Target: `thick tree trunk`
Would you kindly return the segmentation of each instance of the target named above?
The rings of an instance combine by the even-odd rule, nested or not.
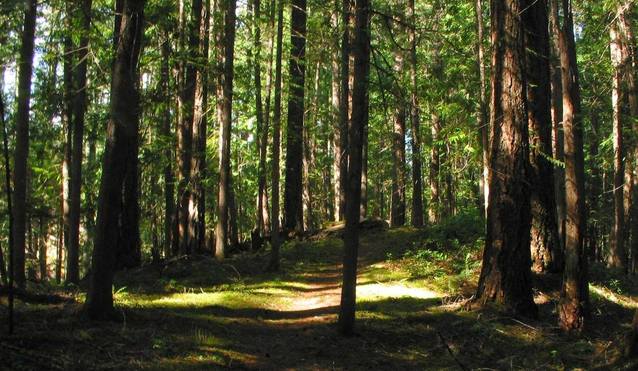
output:
[[[74,81],[73,114],[72,118],[73,126],[73,139],[71,165],[70,189],[69,196],[70,200],[67,274],[66,281],[75,284],[79,284],[79,232],[80,226],[82,171],[84,124],[87,101],[87,60],[89,44],[88,38],[91,25],[91,0],[83,0],[79,10],[82,28],[79,46],[76,53],[78,64],[76,68]]]
[[[530,142],[530,154],[531,210],[532,215],[531,234],[531,250],[534,270],[542,272],[549,271],[560,271],[562,267],[562,252],[560,244],[556,214],[556,203],[554,195],[554,177],[552,163],[546,159],[552,154],[551,125],[551,94],[549,57],[550,53],[550,42],[548,30],[548,9],[546,0],[526,0],[523,21],[525,25],[525,37],[527,49],[527,75],[528,81],[527,90]]]
[[[587,262],[584,250],[584,239],[586,228],[586,216],[584,187],[585,179],[584,166],[582,120],[580,105],[580,92],[572,16],[571,0],[562,0],[562,9],[564,17],[563,25],[560,35],[560,50],[562,77],[563,99],[563,113],[565,168],[566,197],[566,218],[565,267],[561,297],[558,307],[559,317],[559,324],[562,329],[569,332],[582,330],[588,311],[589,299],[588,295]]]
[[[294,231],[298,233],[303,233],[302,177],[303,173],[303,146],[305,62],[306,30],[306,0],[293,0],[291,18],[291,50],[289,66],[290,86],[290,93],[288,103],[288,121],[286,135],[286,154],[284,200],[284,226],[287,232]]]
[[[24,288],[26,283],[25,274],[25,247],[26,209],[27,173],[29,146],[29,117],[31,93],[31,80],[32,76],[37,6],[37,0],[27,0],[24,15],[24,25],[21,40],[21,45],[18,63],[18,88],[16,122],[15,150],[14,155],[14,171],[13,214],[14,222],[13,226],[14,250],[13,272],[16,285],[20,288]]]
[[[135,146],[138,137],[137,130],[139,118],[139,95],[136,85],[138,78],[138,62],[141,46],[144,21],[143,16],[144,1],[122,0],[122,10],[116,54],[112,75],[110,113],[111,117],[108,123],[106,145],[103,161],[98,208],[96,232],[92,263],[92,273],[85,308],[92,319],[107,319],[112,315],[113,307],[112,285],[117,241],[119,234],[119,225],[125,177],[131,164],[130,152]]]
[[[277,48],[275,60],[275,82],[274,87],[275,93],[274,102],[273,125],[272,158],[272,196],[271,205],[272,209],[271,216],[271,252],[268,270],[275,271],[279,269],[280,230],[279,215],[279,188],[280,168],[279,170],[280,158],[281,114],[282,76],[282,52],[283,24],[284,20],[283,15],[284,0],[279,0],[278,5],[276,46]]]
[[[355,0],[355,27],[353,47],[354,60],[352,106],[352,118],[349,133],[349,160],[348,183],[346,202],[346,226],[344,238],[343,281],[339,317],[339,328],[341,333],[345,335],[352,335],[354,331],[356,300],[356,289],[357,267],[359,240],[362,150],[364,130],[368,116],[368,84],[370,51],[369,4],[368,0]]]
[[[412,184],[413,188],[412,193],[412,225],[416,227],[421,227],[424,223],[423,198],[422,169],[421,146],[420,119],[419,94],[418,90],[417,71],[418,67],[417,62],[416,18],[415,11],[415,0],[408,0],[410,16],[409,38],[410,46],[410,66],[411,88],[411,107],[412,141]]]
[[[229,199],[231,195],[230,188],[230,156],[233,92],[233,79],[235,31],[235,17],[236,0],[223,0],[224,19],[222,52],[223,56],[223,68],[218,86],[218,93],[221,89],[221,96],[218,96],[218,104],[220,123],[219,152],[220,150],[218,205],[218,221],[216,231],[216,245],[215,255],[218,260],[224,260],[227,245],[228,217]]]
[[[537,314],[537,308],[533,300],[531,280],[530,233],[530,210],[529,191],[526,181],[526,168],[529,156],[527,105],[526,101],[525,60],[523,25],[519,15],[524,8],[523,1],[491,0],[492,15],[491,36],[493,48],[492,57],[490,136],[490,196],[488,206],[486,243],[477,294],[477,298],[482,302],[494,301],[505,305],[516,313],[534,318]]]

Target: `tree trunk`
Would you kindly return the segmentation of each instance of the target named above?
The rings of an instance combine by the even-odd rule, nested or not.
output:
[[[192,11],[200,11],[199,16],[193,16],[200,21],[196,25],[198,29],[191,31],[197,34],[197,53],[193,119],[192,126],[192,150],[190,175],[191,181],[188,227],[188,235],[189,251],[202,252],[205,247],[205,195],[203,183],[206,177],[206,139],[208,88],[208,83],[209,25],[210,21],[209,17],[210,1],[205,0],[203,6],[200,4],[199,8]]]
[[[138,64],[144,24],[143,15],[144,1],[120,0],[122,4],[122,13],[117,46],[112,75],[110,111],[111,117],[108,123],[106,146],[103,160],[98,207],[96,231],[92,263],[92,273],[85,308],[92,319],[106,319],[112,316],[113,309],[112,283],[115,260],[115,248],[119,234],[119,224],[125,177],[129,169],[131,159],[129,153],[136,145],[139,116],[139,95],[136,85],[138,78]]]
[[[25,274],[25,245],[26,211],[27,172],[29,147],[29,117],[31,93],[31,77],[32,77],[37,4],[37,0],[27,0],[24,15],[24,25],[21,40],[21,45],[18,63],[18,88],[16,122],[15,150],[14,155],[14,171],[13,214],[14,222],[13,226],[14,250],[13,272],[16,285],[20,288],[24,288],[26,283]]]
[[[164,255],[166,257],[173,255],[172,247],[173,233],[175,221],[174,178],[173,168],[174,158],[173,152],[171,149],[173,142],[171,135],[171,99],[169,67],[169,59],[171,53],[169,35],[166,31],[160,47],[162,60],[161,67],[160,84],[162,91],[161,135],[166,144],[164,154],[166,162],[164,169],[164,202],[165,206],[164,225],[164,239],[163,243]]]
[[[610,52],[612,61],[613,71],[612,103],[613,113],[612,137],[613,141],[614,187],[613,191],[614,207],[614,221],[611,233],[609,237],[610,247],[609,266],[625,270],[627,266],[627,256],[624,244],[625,237],[624,232],[624,195],[623,191],[624,181],[624,159],[623,136],[623,108],[625,100],[625,89],[623,89],[623,70],[627,61],[623,59],[622,47],[622,43],[619,32],[617,20],[610,25]]]
[[[441,191],[440,178],[441,162],[440,145],[442,126],[442,121],[437,107],[434,107],[431,117],[431,140],[430,167],[429,181],[430,189],[430,200],[428,213],[428,217],[430,224],[438,224],[441,220]],[[436,42],[433,50],[434,56],[434,62],[432,67],[434,78],[440,83],[443,78],[443,62],[439,54],[440,43]]]
[[[349,114],[350,106],[349,102],[350,92],[349,80],[350,72],[350,38],[351,0],[342,0],[341,15],[342,28],[341,33],[340,63],[339,82],[340,82],[339,103],[339,146],[341,150],[339,169],[339,176],[340,190],[338,202],[338,216],[337,221],[344,220],[346,203],[345,195],[348,182],[348,146]]]
[[[571,4],[571,0],[562,0],[562,9],[564,16],[563,26],[560,35],[560,50],[562,77],[563,99],[563,115],[566,193],[566,217],[565,268],[560,301],[558,306],[559,318],[559,324],[562,329],[569,332],[582,330],[589,306],[587,274],[587,262],[584,252],[584,239],[586,227],[586,216],[584,187],[585,179],[584,166],[582,120],[580,105],[580,92],[573,27],[573,20]]]
[[[302,178],[303,170],[303,147],[304,101],[305,63],[306,29],[306,0],[292,0],[291,27],[291,50],[289,66],[290,86],[290,93],[288,103],[288,121],[286,135],[286,154],[284,200],[284,221],[286,231],[303,232]]]
[[[424,224],[422,171],[421,148],[420,119],[420,110],[418,98],[417,63],[416,17],[415,12],[415,0],[408,0],[410,15],[409,39],[410,45],[410,62],[411,88],[411,102],[412,146],[412,184],[413,188],[412,201],[412,225],[416,227],[420,227]]]
[[[525,31],[525,40],[527,47],[527,76],[528,82],[527,89],[530,154],[531,210],[532,215],[531,234],[531,250],[534,269],[539,272],[554,271],[560,271],[562,267],[562,260],[556,215],[556,204],[554,194],[553,168],[551,162],[546,159],[551,156],[552,151],[551,130],[551,94],[549,57],[550,53],[550,43],[548,29],[548,9],[546,0],[526,0],[523,16]]]
[[[282,79],[282,50],[283,24],[284,20],[283,15],[284,0],[278,0],[278,17],[276,44],[277,48],[275,62],[275,82],[274,87],[275,93],[274,102],[273,125],[272,160],[272,196],[271,205],[272,209],[271,216],[271,252],[268,270],[276,272],[279,268],[280,230],[279,217],[279,186],[280,168],[279,170],[280,158],[281,109]]]
[[[256,133],[255,147],[258,160],[258,186],[256,210],[256,228],[262,236],[265,229],[264,222],[264,196],[266,192],[266,165],[265,150],[267,147],[267,136],[262,135],[269,130],[265,127],[262,98],[261,67],[261,53],[260,0],[251,0],[252,19],[253,47],[254,52],[253,59],[255,99]]]
[[[554,160],[564,163],[564,140],[563,123],[562,78],[559,41],[560,29],[558,10],[558,0],[549,0],[550,6],[549,18],[551,33],[551,63],[550,67],[551,77],[551,105],[552,127],[552,151]],[[556,210],[559,236],[560,240],[560,250],[564,252],[565,246],[565,222],[566,218],[565,209],[565,169],[561,166],[554,166],[554,190],[556,202]]]
[[[40,216],[38,222],[39,229],[38,238],[38,247],[39,273],[40,281],[48,281],[47,256],[47,248],[46,237],[44,233],[44,223],[43,218],[44,217]]]
[[[332,75],[331,84],[331,110],[333,126],[332,148],[333,150],[333,164],[332,168],[333,178],[332,177],[334,200],[334,213],[333,220],[338,221],[342,219],[343,212],[342,207],[343,191],[341,179],[341,164],[344,148],[341,147],[342,139],[348,134],[341,131],[342,127],[340,118],[341,98],[340,55],[340,42],[343,35],[339,32],[335,32],[335,38],[333,42],[333,46],[331,64],[331,71]],[[331,26],[333,30],[339,30],[340,8],[339,9],[340,0],[335,0],[334,7],[331,19]]]
[[[84,124],[87,101],[87,60],[89,44],[88,38],[91,25],[91,0],[83,0],[80,9],[81,23],[82,27],[79,46],[76,53],[78,64],[75,71],[74,82],[73,112],[72,119],[73,137],[69,199],[70,199],[67,275],[66,279],[67,283],[79,284],[79,231],[80,227],[82,171]]]
[[[505,305],[517,314],[533,317],[537,316],[537,308],[533,300],[531,280],[530,233],[530,210],[529,191],[526,181],[526,165],[529,157],[525,70],[525,57],[523,25],[519,15],[524,8],[523,1],[492,0],[491,36],[493,48],[492,57],[490,136],[490,172],[489,177],[490,191],[488,207],[486,240],[481,273],[476,297],[482,302],[494,301]]]
[[[230,187],[230,156],[233,92],[233,78],[235,31],[235,17],[236,0],[223,0],[223,10],[225,14],[223,32],[223,67],[218,85],[218,93],[221,89],[221,95],[217,100],[222,102],[217,109],[221,108],[220,115],[220,127],[219,148],[220,152],[219,173],[218,210],[218,222],[216,230],[216,248],[215,255],[218,260],[224,260],[227,245],[228,215],[229,197],[231,196]]]
[[[395,50],[395,58],[394,71],[396,80],[394,90],[395,106],[393,122],[394,126],[393,135],[393,167],[392,190],[392,199],[390,223],[393,227],[401,226],[405,225],[406,219],[406,170],[405,141],[406,111],[405,106],[404,93],[400,83],[402,79],[404,64],[404,58],[400,50]]]
[[[353,335],[355,319],[357,266],[359,241],[359,227],[361,184],[361,173],[363,141],[364,130],[368,116],[368,86],[370,51],[369,0],[355,0],[355,27],[353,45],[354,62],[352,98],[352,111],[351,126],[349,132],[349,157],[348,184],[346,202],[346,227],[344,237],[343,279],[339,317],[339,331],[346,336]]]
[[[479,138],[482,154],[482,169],[479,183],[481,199],[480,202],[482,214],[485,218],[487,215],[487,209],[489,194],[489,185],[488,181],[489,165],[489,121],[487,89],[487,78],[485,62],[484,37],[483,12],[482,0],[475,0],[475,9],[477,25],[478,40],[477,45],[477,61],[479,72],[480,84],[479,107],[478,112]]]

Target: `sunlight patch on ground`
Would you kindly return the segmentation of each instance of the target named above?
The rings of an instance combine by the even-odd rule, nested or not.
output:
[[[440,293],[424,288],[410,287],[400,284],[370,284],[357,287],[357,296],[362,299],[371,298],[382,298],[386,297],[389,298],[410,297],[420,299],[429,299],[442,297]]]
[[[624,295],[618,294],[607,288],[603,286],[598,286],[593,284],[589,284],[589,290],[596,295],[604,299],[612,302],[625,308],[632,309],[638,308],[638,303],[632,298]]]

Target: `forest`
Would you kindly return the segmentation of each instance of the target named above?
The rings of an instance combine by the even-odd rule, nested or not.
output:
[[[0,0],[0,370],[236,369],[541,370],[638,368],[638,27],[638,1],[629,0]]]

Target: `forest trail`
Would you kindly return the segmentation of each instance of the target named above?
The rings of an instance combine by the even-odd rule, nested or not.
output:
[[[80,314],[82,293],[77,303],[37,305],[18,302],[18,332],[10,337],[5,335],[4,318],[0,329],[1,369],[138,369],[181,370],[221,369],[290,370],[369,370],[563,369],[567,366],[589,369],[609,365],[617,355],[618,341],[634,310],[607,300],[597,299],[593,314],[600,325],[580,339],[566,338],[556,331],[553,310],[557,293],[551,280],[544,286],[536,284],[546,303],[540,303],[541,321],[518,319],[488,307],[478,311],[460,311],[460,303],[474,291],[481,241],[454,243],[450,233],[399,228],[364,232],[361,242],[358,283],[356,336],[345,338],[338,334],[336,325],[340,298],[342,242],[333,235],[287,243],[282,251],[282,271],[277,273],[263,273],[268,252],[239,254],[220,264],[205,256],[175,259],[161,266],[149,266],[116,276],[115,300],[124,320],[110,323],[89,322]],[[603,294],[609,290],[600,284],[595,288]]]

